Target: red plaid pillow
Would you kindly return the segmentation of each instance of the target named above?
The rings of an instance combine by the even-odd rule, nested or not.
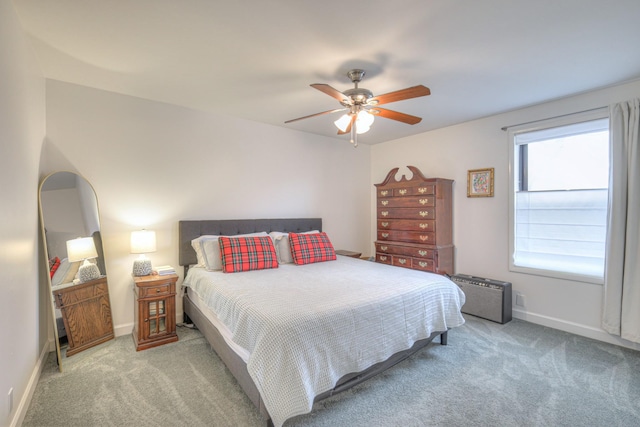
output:
[[[218,240],[221,250],[221,255],[223,271],[227,273],[254,270],[276,268],[278,267],[276,252],[271,237],[267,236],[261,237],[228,237],[220,236]]]
[[[50,278],[54,278],[53,277],[57,269],[59,268],[61,261],[58,256],[54,258],[49,261],[50,267]]]
[[[312,263],[336,260],[336,256],[335,251],[326,233],[322,232],[321,233],[303,234],[293,233],[289,233],[289,240],[293,259],[295,264],[302,265]]]

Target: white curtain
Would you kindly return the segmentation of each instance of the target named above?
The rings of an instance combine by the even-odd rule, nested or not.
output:
[[[602,324],[603,329],[612,334],[633,342],[640,343],[640,155],[640,98],[629,101],[610,106],[610,167],[609,190],[609,207],[605,272],[604,300]]]

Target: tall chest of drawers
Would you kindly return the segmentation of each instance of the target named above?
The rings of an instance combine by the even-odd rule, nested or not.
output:
[[[414,176],[408,181],[404,175],[398,182],[394,177],[400,168],[393,168],[382,183],[375,184],[377,191],[377,220],[376,261],[382,263],[436,273],[453,275],[454,253],[452,226],[452,180],[439,178],[426,178],[415,166],[407,166]]]

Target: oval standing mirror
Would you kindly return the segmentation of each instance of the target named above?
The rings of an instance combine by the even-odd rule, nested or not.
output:
[[[48,283],[52,305],[54,332],[59,367],[62,371],[62,360],[84,350],[114,338],[107,279],[101,235],[97,198],[93,188],[85,178],[73,172],[56,172],[49,175],[41,182],[39,190],[40,218],[48,272]]]

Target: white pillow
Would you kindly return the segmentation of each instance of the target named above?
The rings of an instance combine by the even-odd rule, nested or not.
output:
[[[290,244],[288,236],[288,233],[274,231],[268,234],[272,239],[274,243],[279,264],[293,263],[293,258],[291,253]],[[301,233],[302,234],[310,234],[319,233],[319,230],[314,230],[310,231]]]
[[[61,261],[59,266],[51,280],[52,287],[60,284],[72,282],[80,266],[81,262],[77,262],[69,263],[67,258],[61,259]]]
[[[216,239],[216,242],[218,236],[212,235],[204,235],[192,240],[191,244],[193,248],[196,253],[197,259],[197,264],[192,267],[206,267],[205,262],[205,257],[203,252],[202,243],[204,240],[211,239]]]
[[[218,239],[221,236],[205,236],[208,238],[200,240],[204,261],[204,267],[210,271],[215,271],[222,270],[223,266],[222,265],[220,245]],[[225,236],[226,237],[245,237],[268,236],[268,232],[259,232],[246,234]]]

